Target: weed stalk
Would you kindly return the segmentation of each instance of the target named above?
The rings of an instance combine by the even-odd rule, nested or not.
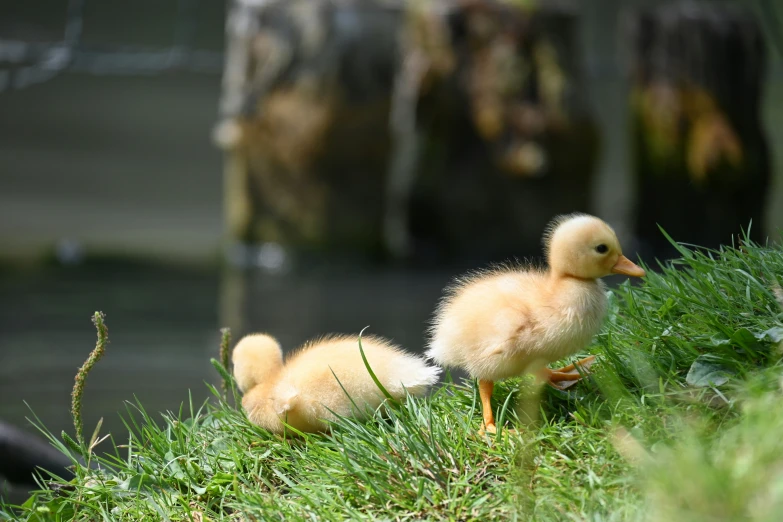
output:
[[[82,398],[87,377],[95,364],[105,354],[105,347],[108,342],[108,330],[105,324],[105,314],[97,310],[93,316],[92,321],[96,328],[97,332],[97,340],[96,345],[85,362],[76,374],[72,395],[71,410],[77,439],[80,445],[84,446],[85,442],[83,436],[82,403]]]
[[[221,341],[219,353],[221,363],[226,371],[229,372],[230,347],[231,339],[231,329],[227,327],[221,329]],[[227,399],[227,396],[229,387],[229,383],[225,376],[222,376],[222,390],[225,398]]]

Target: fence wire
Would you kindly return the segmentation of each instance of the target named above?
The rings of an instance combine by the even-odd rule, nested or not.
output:
[[[172,37],[172,45],[168,47],[118,46],[103,48],[91,48],[82,43],[86,0],[69,0],[62,41],[41,43],[0,38],[0,93],[9,90],[22,89],[49,81],[65,71],[84,72],[97,75],[152,75],[175,70],[211,74],[221,74],[223,66],[223,52],[194,49],[194,42],[197,31],[197,13],[200,0],[179,0],[177,16]]]

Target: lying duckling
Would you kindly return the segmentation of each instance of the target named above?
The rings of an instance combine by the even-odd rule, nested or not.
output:
[[[535,371],[554,386],[563,389],[579,380],[580,373],[574,364],[554,371],[543,366],[574,353],[585,347],[601,326],[606,307],[605,287],[598,279],[613,273],[641,277],[646,272],[624,256],[614,231],[600,219],[582,213],[557,217],[549,226],[543,237],[549,270],[506,267],[468,276],[449,288],[435,313],[427,355],[443,366],[462,368],[478,380],[486,431],[496,433],[495,421],[490,401],[495,381]],[[584,369],[594,362],[592,356],[576,363]]]
[[[375,409],[383,402],[384,396],[371,377],[362,359],[356,336],[333,336],[311,341],[289,355],[284,363],[281,347],[275,338],[264,334],[252,334],[240,340],[233,352],[234,375],[240,389],[244,394],[242,403],[251,421],[275,433],[283,433],[285,423],[302,432],[326,431],[329,427],[326,421],[335,419],[334,414],[364,418],[368,406]],[[427,364],[424,359],[407,353],[381,337],[362,336],[362,347],[369,364],[379,381],[394,399],[402,399],[406,391],[415,396],[423,395],[428,387],[436,383],[441,369]]]

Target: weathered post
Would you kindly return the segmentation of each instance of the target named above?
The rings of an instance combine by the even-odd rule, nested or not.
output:
[[[409,243],[449,257],[466,258],[474,261],[540,253],[540,232],[555,213],[589,211],[599,143],[597,128],[586,107],[577,42],[578,13],[559,3],[544,3],[532,9],[526,2],[495,0],[466,0],[451,2],[432,0],[410,4],[403,50],[402,73],[396,85],[393,124],[399,141],[410,142],[400,149],[419,159],[400,163],[416,166],[416,176],[393,171],[390,187],[409,185]]]
[[[390,146],[388,117],[401,9],[378,2],[311,0],[233,0],[227,22],[227,62],[224,75],[221,124],[216,128],[215,139],[226,150],[225,181],[227,231],[233,240],[251,244],[274,243],[296,252],[329,249],[377,253],[382,247],[385,182]]]
[[[770,176],[769,152],[760,117],[761,88],[765,69],[765,45],[758,23],[753,16],[740,6],[714,2],[679,2],[636,10],[630,18],[627,34],[631,49],[631,107],[633,120],[634,168],[637,183],[635,228],[641,243],[641,252],[647,256],[669,257],[676,254],[659,231],[658,223],[676,240],[707,247],[729,244],[752,222],[751,240],[764,240],[763,220]]]

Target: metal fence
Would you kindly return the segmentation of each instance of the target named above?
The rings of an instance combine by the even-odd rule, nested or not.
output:
[[[125,46],[121,45],[104,48],[94,48],[83,43],[84,17],[87,0],[68,0],[63,38],[59,41],[40,43],[0,38],[0,93],[7,90],[24,88],[49,81],[66,70],[82,72],[99,75],[146,75],[178,70],[212,74],[218,74],[222,71],[223,53],[218,51],[202,50],[193,47],[198,26],[196,13],[200,0],[179,0],[177,17],[173,28],[171,45],[166,47]]]

